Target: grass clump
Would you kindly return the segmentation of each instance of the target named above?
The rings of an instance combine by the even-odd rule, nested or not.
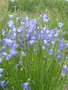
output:
[[[58,30],[63,28],[64,24],[60,22],[58,24],[59,29],[55,28],[51,29],[49,25],[50,25],[50,19],[47,14],[41,14],[38,20],[36,19],[30,19],[26,16],[22,18],[19,17],[15,15],[9,15],[9,16],[5,25],[2,29],[2,37],[0,41],[1,45],[0,50],[0,89],[3,90],[24,90],[62,90],[64,86],[65,81],[67,72],[68,72],[68,68],[66,62],[65,64],[65,59],[67,62],[67,58],[68,54],[67,55],[64,51],[68,49],[68,43],[65,43],[63,36],[63,33],[61,36],[61,30]]]

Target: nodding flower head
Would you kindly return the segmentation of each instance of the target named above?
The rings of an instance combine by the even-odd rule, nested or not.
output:
[[[11,20],[8,21],[8,26],[11,27],[14,25],[14,22]]]
[[[64,65],[62,70],[61,74],[63,77],[67,74],[65,73],[68,73],[68,69],[67,65]]]
[[[24,90],[30,90],[29,85],[29,83],[27,82],[23,83],[22,82],[22,86]]]
[[[58,49],[61,50],[64,48],[65,44],[63,39],[61,39],[59,43]]]
[[[13,56],[17,54],[17,51],[13,50],[10,50],[10,56]]]
[[[20,25],[22,26],[19,26],[17,31],[20,32],[22,32],[24,30],[24,26]]]
[[[18,17],[16,17],[16,22],[20,21],[20,18]]]
[[[3,38],[3,43],[8,46],[12,46],[13,45],[13,41],[10,39],[5,38],[4,40]]]
[[[59,22],[58,25],[61,29],[64,25],[62,22]]]
[[[48,15],[46,14],[41,14],[40,17],[44,19],[48,18]]]
[[[0,82],[0,86],[4,87],[5,86],[7,85],[7,82],[4,80]]]
[[[49,55],[52,55],[53,54],[53,50],[51,48],[48,52]]]
[[[43,19],[44,23],[46,23],[50,20],[49,19],[47,14],[42,14],[39,16]]]
[[[10,15],[8,16],[10,20],[11,19],[15,16],[13,15]]]

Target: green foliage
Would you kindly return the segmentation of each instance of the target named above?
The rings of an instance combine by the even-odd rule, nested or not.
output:
[[[4,24],[5,21],[6,23],[6,18],[5,18],[8,12],[8,0],[0,0],[0,39],[1,37],[1,33],[2,27]],[[2,20],[5,19],[4,21]]]
[[[62,89],[64,85],[64,77],[63,79],[60,75],[62,67],[62,65],[60,66],[57,61],[53,56],[54,55],[47,55],[48,57],[46,58],[44,58],[44,54],[45,56],[46,54],[46,51],[43,52],[40,46],[39,49],[35,55],[33,51],[32,53],[33,49],[33,47],[31,47],[25,52],[26,54],[25,58],[24,56],[23,58],[19,53],[18,55],[14,57],[9,61],[4,60],[3,62],[3,66],[1,67],[3,67],[5,72],[4,71],[4,75],[3,79],[4,77],[9,83],[5,88],[5,90],[22,90],[21,83],[24,82],[28,81],[29,78],[29,85],[31,86],[31,90],[62,90]],[[18,68],[17,70],[15,67],[16,63],[18,63],[21,59],[22,63]],[[49,61],[48,59],[49,58]]]

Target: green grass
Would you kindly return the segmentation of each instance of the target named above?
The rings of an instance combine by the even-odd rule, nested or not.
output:
[[[57,60],[54,59],[53,55],[47,55],[48,57],[44,59],[44,54],[45,56],[47,52],[45,51],[43,52],[40,46],[39,49],[35,55],[33,51],[33,46],[29,47],[31,48],[28,48],[26,52],[25,51],[26,55],[25,57],[21,57],[20,53],[14,57],[9,61],[3,61],[3,65],[2,67],[4,68],[5,74],[4,72],[4,77],[2,78],[5,78],[9,83],[5,88],[4,90],[22,90],[21,83],[24,82],[28,81],[31,88],[31,90],[54,90],[52,89],[57,90],[62,90],[63,86],[64,78],[60,77],[60,75],[62,66],[59,66]],[[22,64],[17,68],[19,69],[15,69],[15,65],[20,61],[22,61]],[[47,60],[49,57],[49,61]],[[30,79],[29,81],[27,80]],[[60,78],[60,81],[59,79]]]

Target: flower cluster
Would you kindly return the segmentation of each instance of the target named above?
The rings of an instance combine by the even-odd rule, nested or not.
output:
[[[68,56],[66,55],[65,55],[64,50],[68,49],[68,44],[66,43],[65,42],[63,37],[60,32],[61,31],[56,28],[52,29],[50,29],[46,24],[48,23],[49,19],[47,15],[45,14],[41,14],[40,16],[40,20],[41,18],[45,24],[44,27],[40,24],[40,22],[35,19],[31,20],[30,20],[26,15],[23,19],[15,16],[13,15],[9,15],[9,20],[5,26],[2,30],[2,34],[3,38],[0,40],[0,44],[2,44],[1,48],[0,49],[0,64],[1,64],[3,60],[11,60],[13,56],[18,55],[16,54],[20,54],[23,57],[27,55],[25,52],[25,51],[29,49],[29,47],[33,46],[33,50],[35,54],[40,48],[39,46],[41,46],[41,47],[44,52],[45,50],[48,55],[53,55],[53,56],[58,62],[59,63],[63,62],[65,56],[67,58]],[[64,75],[68,72],[68,68],[65,64],[65,66],[63,66],[63,69],[61,75],[64,76],[66,76]],[[22,83],[22,87],[25,89],[23,90],[29,90],[28,84],[27,82],[23,84]],[[19,61],[15,66],[16,70],[22,63],[22,61]],[[0,78],[2,78],[2,74],[4,71],[4,69],[2,68],[0,68]],[[5,86],[6,84],[6,82],[5,81],[1,81],[0,84],[1,86]],[[61,21],[58,25],[61,29],[64,26],[63,23],[62,24]],[[18,52],[18,47],[21,50],[22,50],[23,47],[23,51],[19,51]],[[6,28],[7,25],[7,30]],[[45,58],[45,55],[44,56]]]

